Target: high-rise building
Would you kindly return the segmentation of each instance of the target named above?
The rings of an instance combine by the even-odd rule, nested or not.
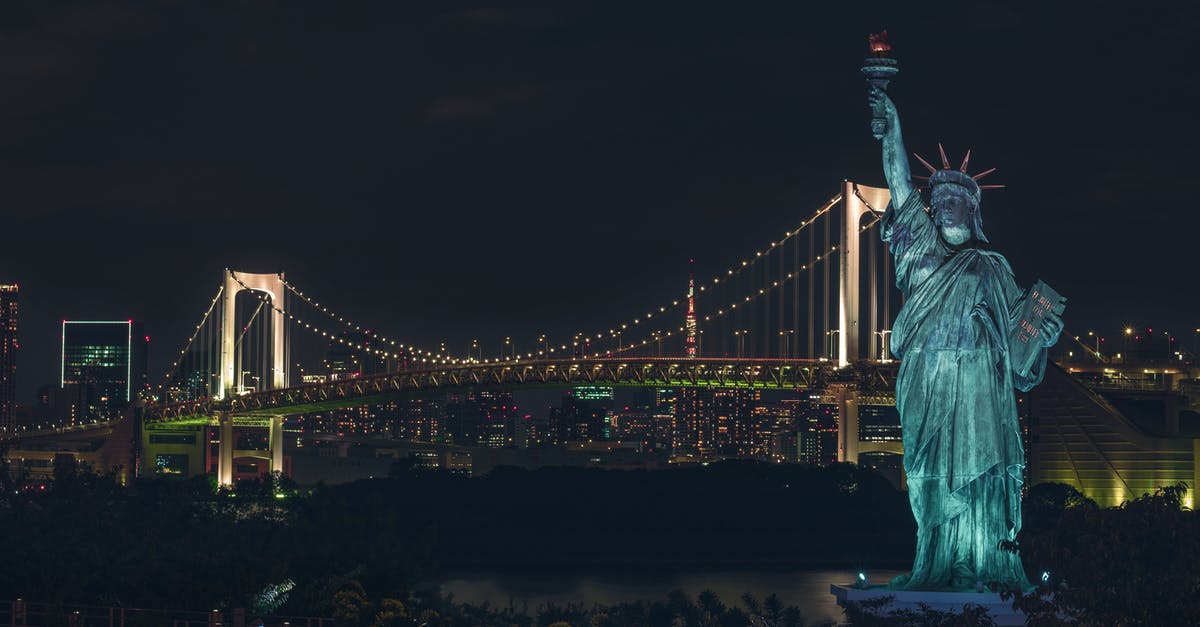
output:
[[[672,434],[672,455],[678,457],[691,457],[702,458],[711,454],[715,444],[716,421],[714,411],[714,394],[712,388],[682,388],[675,406]]]
[[[79,419],[106,417],[130,403],[145,388],[147,340],[141,330],[141,325],[132,321],[72,321],[64,320],[62,324],[62,339],[60,385],[63,389],[77,389],[81,396],[87,396],[80,404],[89,408]]]
[[[570,395],[563,397],[561,409],[556,415],[560,441],[606,441],[616,439],[617,434],[613,424],[613,388],[602,386],[579,386],[572,389]]]
[[[899,412],[893,404],[873,404],[864,402],[858,406],[859,422],[859,442],[902,442],[902,433]],[[903,455],[894,453],[880,451],[859,453],[859,466],[871,468],[877,471],[899,486],[902,480]]]
[[[444,437],[454,444],[490,448],[500,448],[512,446],[527,446],[529,437],[528,417],[521,413],[510,391],[481,390],[468,392],[464,395],[453,394],[448,395],[444,411]]]
[[[419,441],[434,441],[440,436],[443,410],[443,402],[437,399],[425,398],[409,398],[401,402],[401,414],[396,430],[398,436],[404,439]]]
[[[797,407],[797,428],[800,433],[799,451],[798,456],[801,462],[821,466],[836,463],[838,458],[837,446],[838,436],[838,407],[836,403],[824,398],[818,393],[809,394],[807,402]]]
[[[755,436],[755,418],[757,417],[761,396],[759,391],[745,388],[722,388],[714,391],[713,398],[714,441],[717,453],[723,457],[750,457],[759,450]]]
[[[15,354],[19,346],[18,333],[18,286],[14,284],[0,284],[0,432],[15,430],[15,375],[16,371]]]
[[[869,442],[901,442],[902,438],[900,417],[897,408],[893,405],[880,405],[864,403],[860,403],[858,410],[859,418],[859,440]]]

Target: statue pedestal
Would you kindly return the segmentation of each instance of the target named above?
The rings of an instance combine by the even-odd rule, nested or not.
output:
[[[831,584],[830,589],[840,607],[849,602],[860,602],[888,596],[894,597],[893,601],[882,609],[884,613],[894,610],[907,610],[921,612],[921,603],[934,610],[945,612],[961,612],[964,606],[970,604],[985,607],[998,626],[1026,625],[1025,616],[1011,607],[1011,601],[1003,601],[998,593],[920,591],[891,590],[883,586],[860,588],[849,585]]]

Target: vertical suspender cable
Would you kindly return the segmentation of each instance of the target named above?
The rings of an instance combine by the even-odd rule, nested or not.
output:
[[[868,241],[868,265],[870,274],[869,279],[869,331],[868,340],[869,344],[868,356],[873,359],[878,357],[876,346],[876,333],[879,329],[878,318],[877,247],[877,239],[873,231],[869,230],[864,233]]]
[[[814,349],[815,331],[815,279],[816,281],[815,271],[809,270],[806,274],[806,281],[808,289],[808,298],[807,302],[808,310],[807,356],[811,359],[817,357]],[[810,223],[809,230],[809,238],[808,257],[812,259],[815,249],[815,230]]]
[[[770,333],[771,325],[770,321],[771,303],[771,297],[769,272],[770,268],[770,261],[769,256],[772,250],[768,249],[768,256],[763,261],[763,289],[767,290],[763,303],[763,318],[764,324],[761,330],[761,334],[763,338],[763,357],[771,357],[771,340]]]
[[[792,307],[792,341],[796,344],[792,350],[793,354],[799,354],[799,338],[797,335],[799,332],[799,292],[800,288],[799,279],[800,272],[799,261],[800,257],[799,252],[800,243],[798,238],[793,238],[792,246],[793,252],[793,275],[794,279],[792,285],[793,300]]]
[[[890,247],[887,243],[883,243],[883,250],[883,319],[881,325],[884,329],[891,329],[890,303],[890,299],[892,287],[892,282],[890,274]]]
[[[823,276],[823,287],[824,295],[822,301],[823,341],[826,346],[822,351],[829,353],[830,337],[829,315],[830,311],[830,264],[830,256],[827,254],[822,264]],[[832,213],[829,213],[826,220],[823,225],[824,240],[821,251],[827,253],[830,245],[830,222],[832,219]],[[826,356],[832,357],[831,353]]]
[[[778,296],[778,323],[780,331],[780,338],[782,345],[778,356],[782,358],[786,358],[786,348],[789,343],[782,332],[785,325],[784,319],[785,315],[785,302],[786,290],[780,289]],[[785,264],[786,250],[786,241],[781,243],[779,250],[779,270],[778,279],[781,283],[786,280]]]

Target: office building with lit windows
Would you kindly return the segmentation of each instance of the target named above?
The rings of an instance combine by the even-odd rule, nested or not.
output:
[[[88,409],[79,418],[97,418],[124,407],[134,400],[145,385],[147,338],[142,334],[141,325],[132,321],[77,321],[63,320],[62,327],[60,386],[77,394],[80,405]]]

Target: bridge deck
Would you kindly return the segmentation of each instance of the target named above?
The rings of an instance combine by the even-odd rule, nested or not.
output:
[[[804,359],[666,358],[593,358],[521,361],[417,368],[345,380],[268,390],[236,397],[223,404],[208,400],[153,405],[147,409],[147,422],[172,420],[190,416],[210,415],[219,409],[241,414],[259,411],[298,408],[336,406],[340,403],[384,395],[478,386],[564,386],[589,385],[664,387],[742,387],[766,389],[808,389],[833,371],[835,364],[829,361]]]

